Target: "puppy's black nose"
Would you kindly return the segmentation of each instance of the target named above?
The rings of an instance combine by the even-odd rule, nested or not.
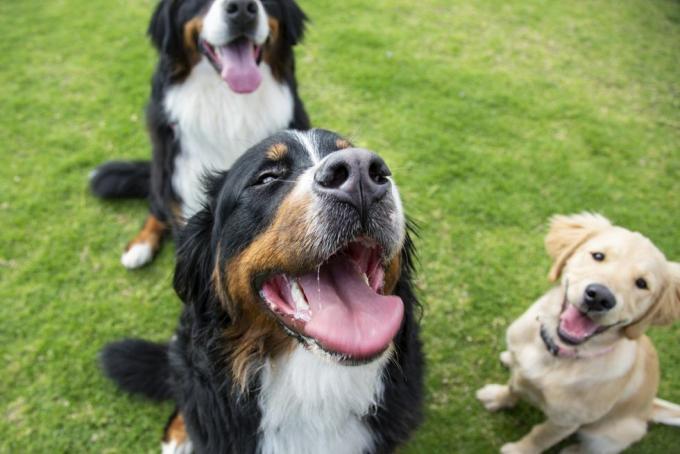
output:
[[[338,200],[349,204],[355,207],[364,219],[368,209],[375,203],[382,199],[390,188],[390,181],[387,177],[391,175],[389,168],[379,156],[365,149],[350,148],[332,153],[323,163],[314,175],[314,188],[318,193],[331,196]]]
[[[252,22],[256,19],[258,11],[258,6],[254,0],[229,0],[225,6],[228,20],[232,23],[241,25],[246,25]]]
[[[607,287],[599,284],[591,284],[586,287],[584,294],[584,302],[588,309],[592,311],[607,311],[613,308],[616,304],[616,298]]]

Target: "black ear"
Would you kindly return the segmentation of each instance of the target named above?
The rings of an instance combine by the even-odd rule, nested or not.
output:
[[[211,291],[211,281],[215,264],[215,253],[214,249],[217,245],[212,240],[215,217],[214,202],[220,189],[224,184],[228,172],[224,171],[211,175],[206,175],[203,181],[204,190],[208,200],[203,209],[190,218],[185,226],[181,228],[176,236],[177,249],[176,254],[176,264],[173,284],[176,292],[184,303],[199,303],[205,301]]]
[[[302,41],[305,29],[305,23],[308,18],[302,10],[294,0],[281,0],[282,8],[283,29],[286,41],[291,45],[295,45],[301,41]]]
[[[214,260],[211,242],[211,235],[214,217],[211,209],[206,207],[192,217],[180,231],[177,237],[176,265],[173,283],[175,291],[184,303],[197,303],[205,299],[210,291],[210,282],[214,265]]]
[[[175,21],[179,1],[175,0],[161,0],[157,6],[152,16],[147,32],[153,44],[160,53],[175,56],[181,51],[181,37]]]

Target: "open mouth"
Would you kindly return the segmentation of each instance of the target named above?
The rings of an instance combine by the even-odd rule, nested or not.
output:
[[[583,343],[595,335],[607,329],[593,321],[587,314],[582,312],[574,305],[566,302],[563,311],[560,316],[557,333],[561,340],[570,345],[578,345]]]
[[[235,93],[251,93],[259,87],[262,78],[259,67],[262,51],[262,46],[258,45],[252,40],[246,37],[240,37],[224,45],[216,46],[203,39],[199,42],[201,49],[219,73],[221,77]]]
[[[352,242],[309,273],[293,276],[283,273],[276,274],[267,278],[260,290],[260,294],[270,310],[275,314],[289,332],[309,347],[317,347],[337,360],[352,363],[361,363],[373,360],[387,349],[401,326],[404,310],[403,302],[399,297],[383,294],[385,272],[379,246],[371,240],[362,239]]]

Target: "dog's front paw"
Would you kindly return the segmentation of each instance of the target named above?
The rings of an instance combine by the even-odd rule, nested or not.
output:
[[[539,451],[524,446],[519,442],[514,442],[512,443],[507,443],[502,446],[500,450],[501,454],[538,454]]]
[[[496,384],[488,384],[476,392],[476,397],[484,406],[488,411],[497,411],[508,406],[508,399],[509,391],[508,386]]]

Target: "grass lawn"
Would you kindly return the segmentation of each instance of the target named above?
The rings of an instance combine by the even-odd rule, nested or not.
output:
[[[546,219],[555,212],[600,211],[622,225],[645,232],[671,259],[680,260],[680,3],[676,0],[594,0],[590,1],[458,0],[299,0],[313,21],[297,56],[301,93],[314,124],[347,133],[358,143],[379,151],[389,162],[401,188],[407,211],[421,224],[419,286],[425,309],[423,335],[429,362],[427,380],[427,420],[403,453],[494,452],[505,442],[521,437],[542,416],[527,405],[491,416],[474,399],[474,390],[486,382],[504,381],[507,375],[497,360],[508,324],[549,287],[546,277],[549,262],[542,245]],[[171,408],[122,395],[100,376],[95,355],[104,343],[127,335],[166,340],[174,327],[180,305],[170,288],[174,247],[168,243],[154,265],[136,272],[127,272],[119,263],[120,250],[138,229],[147,209],[144,202],[103,203],[87,193],[86,176],[94,166],[110,158],[145,158],[150,154],[142,116],[155,57],[144,34],[155,0],[115,0],[104,2],[77,0],[8,0],[0,2],[0,383],[0,452],[158,452],[160,432]],[[661,396],[680,403],[680,325],[652,331],[662,364]],[[680,445],[680,430],[658,426],[632,451],[646,453],[669,452]]]

